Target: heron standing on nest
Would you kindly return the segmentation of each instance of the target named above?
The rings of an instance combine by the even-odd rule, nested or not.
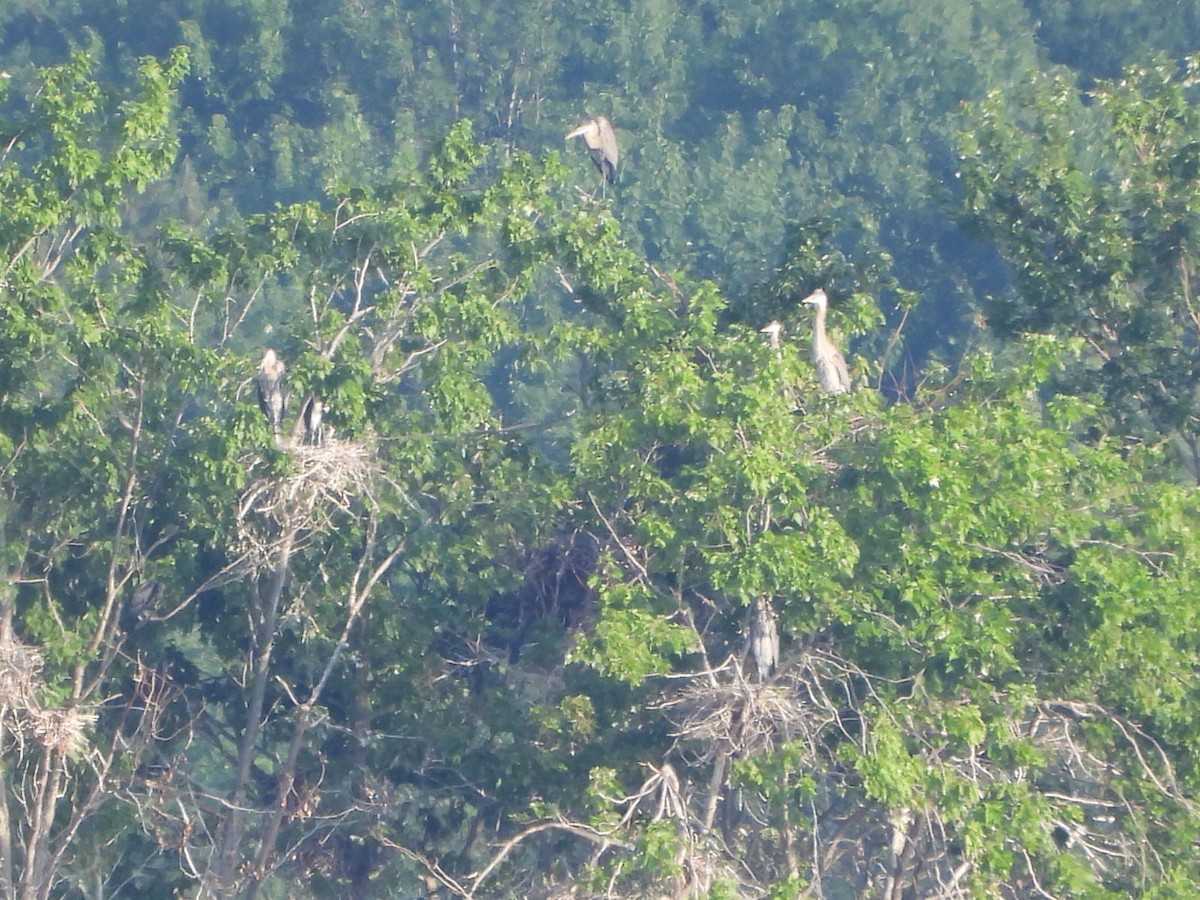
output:
[[[604,179],[609,184],[615,184],[617,179],[617,171],[619,163],[619,151],[614,130],[605,116],[584,119],[578,127],[566,135],[567,140],[582,136],[594,163]]]
[[[312,446],[320,446],[324,445],[325,430],[322,422],[325,406],[320,398],[312,396],[305,402],[301,416],[305,432],[305,437],[308,444]]]
[[[828,394],[842,394],[851,391],[851,379],[845,359],[840,351],[826,335],[826,318],[828,299],[824,289],[818,289],[801,301],[816,308],[814,325],[812,356],[821,388]]]
[[[259,404],[277,438],[285,411],[285,398],[282,386],[282,378],[286,367],[272,349],[267,349],[262,359],[255,379]]]
[[[777,624],[777,615],[769,600],[757,597],[752,603],[748,649],[750,660],[760,683],[765,682],[775,670],[778,664],[780,651],[780,643]]]

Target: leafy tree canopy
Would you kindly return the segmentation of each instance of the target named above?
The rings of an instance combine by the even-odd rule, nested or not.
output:
[[[901,4],[818,5],[815,29],[786,3],[728,10],[643,4],[575,18],[528,6],[391,8],[210,4],[182,16],[151,4],[125,5],[98,31],[75,31],[77,12],[13,12],[6,40],[32,57],[87,43],[88,52],[6,83],[0,241],[0,561],[0,887],[4,896],[510,896],[1188,896],[1197,880],[1197,497],[1182,477],[1194,439],[1192,248],[1195,62],[1146,64],[1082,93],[1066,74],[1023,75],[1024,89],[986,92],[1003,61],[1036,67],[1034,43],[1012,44],[1002,13]],[[579,99],[606,102],[632,145],[624,183],[598,197],[586,161],[544,150]],[[938,287],[987,298],[954,366],[912,366],[911,320],[948,321]],[[835,398],[820,393],[797,300],[818,284],[829,288],[831,334],[848,352],[857,390]],[[282,359],[287,412],[276,431],[254,402],[266,349]],[[321,53],[301,64],[305,23],[320,21]],[[156,22],[154,55],[132,65],[121,49],[148,40]],[[740,56],[678,54],[671,41],[736,50]],[[776,315],[786,327],[776,348],[757,329]],[[388,106],[363,103],[371,85],[393,91]],[[928,63],[963,67],[949,84]]]

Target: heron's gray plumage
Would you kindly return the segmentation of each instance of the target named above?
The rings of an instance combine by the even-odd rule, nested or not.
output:
[[[776,614],[768,599],[756,598],[752,604],[750,625],[749,656],[759,681],[763,682],[773,673],[778,663],[780,648]]]
[[[591,154],[594,163],[606,181],[611,184],[616,184],[619,161],[619,150],[614,131],[608,119],[603,116],[584,119],[579,127],[567,134],[566,138],[582,137]]]
[[[324,430],[322,422],[325,405],[322,400],[316,397],[309,397],[305,403],[302,412],[302,418],[305,431],[305,438],[310,445],[319,446],[323,444]]]
[[[267,349],[262,359],[256,378],[256,385],[260,407],[267,418],[274,433],[278,435],[285,411],[285,400],[282,383],[285,366],[272,349]]]
[[[826,332],[826,318],[828,299],[824,289],[817,289],[801,302],[814,306],[816,310],[814,325],[812,356],[821,388],[828,394],[840,394],[849,392],[852,386],[849,371],[845,360],[839,349],[829,339]]]
[[[148,620],[152,610],[157,604],[163,593],[163,587],[161,583],[155,580],[150,580],[139,585],[134,591],[123,607],[119,619],[120,626],[126,633],[131,633]]]

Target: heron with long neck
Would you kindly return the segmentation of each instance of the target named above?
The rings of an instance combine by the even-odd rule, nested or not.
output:
[[[282,383],[285,366],[272,349],[267,349],[262,359],[255,379],[259,404],[274,433],[278,437],[285,410],[285,400]]]
[[[619,151],[614,130],[608,119],[604,115],[584,119],[578,127],[566,135],[566,140],[581,136],[589,150],[594,163],[604,179],[610,184],[616,184],[619,161]]]
[[[828,297],[823,289],[817,289],[801,302],[813,306],[815,310],[812,356],[822,390],[829,394],[841,394],[849,392],[852,386],[849,371],[843,355],[827,336],[826,329],[826,320]]]
[[[748,649],[748,655],[760,682],[765,682],[775,670],[779,662],[780,646],[776,612],[768,599],[756,598],[752,603]]]
[[[781,352],[781,336],[783,328],[782,323],[778,320],[774,320],[760,330],[760,333],[766,334],[769,348],[777,352]]]
[[[303,407],[301,416],[305,432],[305,438],[308,444],[315,446],[320,446],[324,444],[325,430],[322,423],[325,406],[320,398],[314,396],[308,398]]]

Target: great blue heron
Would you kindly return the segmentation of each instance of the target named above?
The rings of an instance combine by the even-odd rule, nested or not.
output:
[[[750,660],[757,674],[759,682],[764,682],[773,672],[778,664],[780,647],[777,625],[777,616],[768,599],[756,598],[752,605],[750,626],[749,649]]]
[[[322,400],[316,397],[309,397],[304,404],[302,411],[302,420],[305,432],[305,437],[308,443],[313,446],[321,446],[324,442],[324,431],[322,422],[325,405]]]
[[[282,378],[286,367],[272,349],[267,349],[262,359],[255,379],[260,407],[267,418],[275,435],[278,436],[285,411],[285,398],[282,386]]]
[[[841,394],[851,391],[851,381],[849,371],[842,353],[829,339],[826,333],[826,316],[828,301],[827,295],[823,289],[817,289],[801,302],[816,307],[814,324],[812,356],[821,388],[828,394]]]
[[[783,327],[781,322],[777,320],[773,320],[766,326],[760,329],[760,333],[767,335],[768,343],[770,348],[777,351],[781,351],[781,336]]]
[[[122,608],[119,619],[120,628],[127,633],[131,633],[148,620],[152,608],[158,603],[163,591],[162,583],[154,580],[141,583],[133,592]]]
[[[614,131],[608,119],[602,115],[597,117],[584,119],[578,127],[566,135],[567,139],[582,137],[591,154],[594,163],[605,180],[610,184],[616,184],[619,161],[619,150]]]

